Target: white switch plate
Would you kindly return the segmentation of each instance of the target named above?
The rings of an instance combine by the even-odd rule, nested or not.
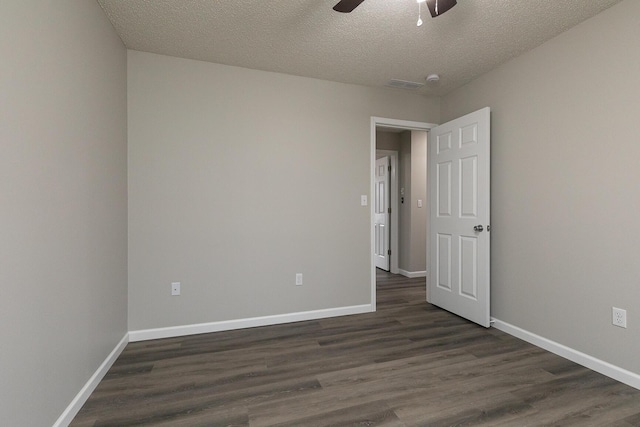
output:
[[[361,206],[367,206],[368,204],[367,195],[361,195]]]
[[[301,273],[297,273],[296,276],[296,286],[301,286],[303,283],[303,274]]]
[[[417,201],[417,206],[418,208],[422,208],[423,206],[423,200],[419,199]]]
[[[173,296],[177,296],[181,295],[181,283],[179,282],[172,282],[171,285],[171,295]]]

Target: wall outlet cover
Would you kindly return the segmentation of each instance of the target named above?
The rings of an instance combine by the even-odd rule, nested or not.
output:
[[[614,307],[612,307],[612,324],[619,327],[625,328],[627,327],[626,310],[620,308]]]

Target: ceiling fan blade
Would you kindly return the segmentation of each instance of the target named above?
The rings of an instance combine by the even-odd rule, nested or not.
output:
[[[446,12],[450,9],[457,4],[456,0],[426,0],[427,5],[429,10],[432,17],[436,17],[441,15]],[[437,5],[437,11],[436,8],[436,3]]]
[[[357,6],[361,4],[364,0],[340,0],[333,8],[333,10],[337,11],[337,12],[348,13],[352,12]]]

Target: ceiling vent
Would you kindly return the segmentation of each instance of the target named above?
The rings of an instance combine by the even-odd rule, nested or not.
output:
[[[405,89],[414,90],[424,86],[424,84],[419,82],[415,82],[393,79],[392,79],[387,82],[386,86]]]

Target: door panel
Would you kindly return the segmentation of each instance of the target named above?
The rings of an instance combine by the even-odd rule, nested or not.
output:
[[[460,236],[460,242],[459,246],[460,250],[460,294],[472,299],[477,300],[477,238],[474,237]]]
[[[451,235],[442,234],[438,234],[436,250],[437,252],[436,257],[437,261],[436,270],[436,282],[438,287],[447,291],[452,291],[451,278]]]
[[[460,159],[460,213],[460,217],[464,218],[473,219],[477,219],[477,193],[478,189],[477,182],[477,156],[473,156],[464,159]]]
[[[427,298],[429,302],[484,326],[489,327],[490,311],[490,203],[490,109],[486,108],[431,129],[431,138],[435,142],[429,145],[428,165],[430,198],[429,233],[429,261],[430,268]]]
[[[452,215],[451,206],[451,162],[443,162],[437,164],[437,193],[436,198],[438,205],[437,211],[439,217],[449,217]]]

